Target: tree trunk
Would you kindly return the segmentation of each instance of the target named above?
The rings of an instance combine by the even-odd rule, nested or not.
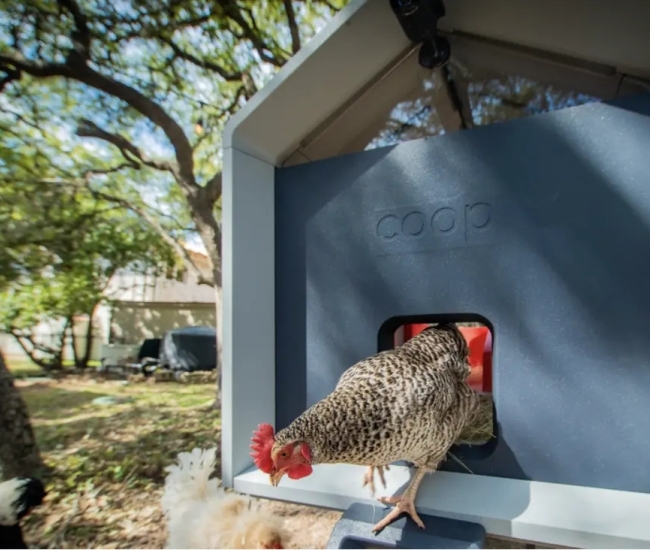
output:
[[[73,322],[72,317],[68,317],[65,321],[62,332],[61,333],[59,349],[58,358],[58,363],[63,369],[64,355],[65,350],[67,343],[67,337],[68,331]]]
[[[13,377],[6,366],[1,350],[0,353],[0,464],[1,474],[4,479],[10,479],[17,476],[39,475],[44,469],[42,461],[29,418],[27,406],[14,384]]]
[[[206,201],[199,195],[195,198],[189,200],[192,216],[210,261],[215,291],[215,320],[217,355],[217,370],[216,397],[213,407],[220,408],[221,404],[221,382],[222,360],[222,282],[221,259],[222,248],[220,227],[214,215],[214,202]]]
[[[86,369],[90,360],[93,344],[93,330],[94,326],[93,321],[94,314],[99,304],[95,304],[92,309],[89,315],[88,325],[86,330],[85,345],[83,356],[81,358],[81,363],[77,366],[83,369]],[[74,340],[74,331],[73,333],[73,347],[77,344]]]
[[[75,325],[74,320],[72,317],[69,326],[70,344],[72,349],[73,359],[73,363],[75,368],[81,368],[80,363],[81,365],[81,360],[77,346],[77,338],[75,332]]]
[[[11,334],[22,349],[32,362],[46,371],[57,370],[61,368],[62,364],[59,360],[57,363],[57,357],[61,357],[59,353],[51,348],[39,347],[32,336],[18,333],[12,330]],[[37,356],[38,351],[49,354],[51,357],[48,359],[42,359]]]

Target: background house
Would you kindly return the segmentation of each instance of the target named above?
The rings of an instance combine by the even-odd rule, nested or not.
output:
[[[115,273],[104,294],[110,302],[100,305],[95,312],[91,360],[99,361],[104,353],[123,355],[130,349],[136,349],[145,338],[159,337],[168,330],[190,325],[215,326],[215,300],[214,289],[206,285],[199,285],[196,276],[184,269],[170,270],[162,276],[125,269]],[[10,362],[28,361],[28,357],[12,335],[0,333],[0,347]],[[63,321],[40,323],[35,330],[38,341],[46,345],[52,345],[59,337]],[[206,276],[210,275],[209,261],[206,255],[196,250],[188,250],[192,261]],[[78,338],[78,342],[83,343],[86,336],[88,316],[82,315],[75,318],[75,334]],[[71,343],[67,343],[64,359],[73,359]],[[110,344],[110,349],[105,348]]]

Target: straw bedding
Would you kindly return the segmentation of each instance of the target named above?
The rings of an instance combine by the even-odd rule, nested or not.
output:
[[[491,394],[479,394],[479,406],[478,411],[472,421],[468,424],[455,443],[459,444],[464,444],[477,445],[485,443],[494,437],[494,423],[493,400]]]

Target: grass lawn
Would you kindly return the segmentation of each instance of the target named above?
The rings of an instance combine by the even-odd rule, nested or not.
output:
[[[22,378],[44,376],[44,370],[29,360],[27,359],[19,359],[5,358],[7,361],[7,366],[15,378]]]
[[[40,448],[46,462],[53,470],[52,478],[47,481],[49,493],[46,502],[28,518],[25,534],[31,547],[82,548],[164,547],[164,523],[159,503],[166,466],[172,463],[179,452],[197,447],[205,448],[218,445],[220,434],[219,413],[209,407],[214,398],[214,385],[152,384],[133,384],[77,378],[58,381],[16,380],[17,384],[29,407]],[[108,404],[93,404],[95,397],[115,397],[121,402]]]
[[[22,378],[41,377],[46,375],[45,371],[40,367],[28,359],[24,358],[17,358],[5,357],[9,369],[12,373],[14,377],[18,379]],[[99,361],[89,361],[89,367],[96,367],[99,365]],[[64,363],[64,367],[72,366],[71,362],[67,363]]]

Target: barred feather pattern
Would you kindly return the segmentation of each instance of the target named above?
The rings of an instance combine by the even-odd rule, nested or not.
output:
[[[370,466],[383,466],[399,460],[406,460],[429,470],[435,470],[463,429],[478,411],[478,396],[466,382],[471,371],[468,361],[469,350],[465,339],[454,324],[444,323],[427,329],[397,348],[379,353],[354,365],[344,372],[333,392],[307,410],[289,426],[277,433],[272,451],[273,455],[289,443],[306,442],[311,448],[313,464],[326,463],[345,463]]]

